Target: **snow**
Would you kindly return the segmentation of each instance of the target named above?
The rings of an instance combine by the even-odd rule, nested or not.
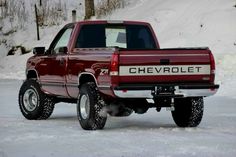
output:
[[[195,47],[208,46],[214,54],[216,60],[217,72],[217,82],[222,83],[224,79],[233,73],[233,77],[235,80],[235,73],[232,64],[236,63],[232,61],[236,59],[235,50],[236,52],[236,22],[235,17],[236,15],[235,0],[228,0],[224,1],[220,0],[201,0],[197,1],[191,0],[182,0],[177,3],[172,0],[160,1],[162,0],[137,0],[139,1],[130,0],[126,1],[127,7],[117,10],[112,14],[102,18],[107,20],[111,19],[116,20],[137,20],[146,21],[151,23],[156,33],[162,48],[169,47]],[[78,5],[84,1],[72,0],[74,1],[65,1],[67,8],[68,19],[61,24],[61,25],[40,29],[40,35],[42,39],[39,41],[36,40],[35,24],[33,14],[28,19],[27,27],[23,30],[19,31],[8,37],[2,36],[0,31],[0,36],[10,45],[21,45],[25,47],[29,50],[37,46],[43,46],[48,47],[50,43],[60,28],[62,28],[64,24],[71,21],[71,10],[77,10],[78,20],[81,20],[83,16],[83,5]],[[20,79],[24,78],[24,68],[18,68],[18,66],[23,67],[22,63],[26,62],[28,55],[26,56],[20,57],[21,65],[12,66],[11,70],[3,60],[9,60],[9,62],[17,62],[18,57],[5,57],[9,48],[3,45],[5,44],[0,44],[1,51],[0,54],[0,71],[1,75],[0,78],[9,78]],[[34,12],[33,8],[32,8],[35,1],[26,0],[28,12]],[[8,29],[11,23],[6,22],[2,30]],[[54,0],[49,3],[59,2]],[[9,69],[9,73],[6,69]]]
[[[196,128],[178,128],[174,123],[169,112],[164,109],[158,114],[154,109],[150,109],[147,114],[141,115],[133,114],[129,117],[119,118],[109,117],[104,130],[92,131],[84,131],[80,126],[76,116],[76,105],[72,104],[67,104],[61,103],[56,105],[53,115],[47,120],[33,121],[26,120],[20,113],[17,103],[17,99],[18,91],[22,82],[18,80],[0,80],[0,102],[1,106],[0,113],[0,156],[4,157],[9,156],[13,157],[24,156],[32,156],[36,157],[45,156],[82,156],[91,157],[100,156],[107,157],[111,156],[118,157],[131,157],[135,156],[140,157],[147,156],[152,157],[161,156],[165,157],[172,156],[182,157],[197,156],[220,156],[235,157],[236,153],[236,117],[235,98],[224,96],[216,96],[205,99],[205,111],[202,123]]]
[[[56,106],[53,114],[47,121],[30,121],[23,118],[18,107],[17,99],[19,89],[25,76],[25,66],[26,60],[33,54],[19,55],[19,49],[17,55],[5,57],[10,46],[15,45],[21,45],[27,48],[27,50],[37,46],[43,46],[48,47],[50,43],[56,34],[63,25],[71,20],[70,11],[76,9],[80,14],[78,19],[82,19],[83,6],[78,5],[82,1],[72,0],[63,2],[67,4],[68,12],[68,19],[60,25],[40,29],[41,41],[36,40],[35,26],[33,16],[35,14],[30,15],[26,28],[18,30],[14,33],[6,37],[2,34],[7,31],[11,24],[15,25],[16,21],[11,23],[8,18],[0,22],[0,29],[2,25],[3,27],[0,33],[0,65],[0,157],[15,156],[87,156],[115,156],[119,157],[123,156],[127,157],[136,156],[161,156],[165,157],[174,156],[217,156],[236,157],[236,94],[236,61],[236,15],[235,0],[182,0],[177,2],[173,0],[132,0],[126,1],[127,7],[116,10],[113,14],[101,18],[108,20],[138,20],[150,22],[156,33],[159,41],[162,48],[169,47],[193,47],[208,46],[212,51],[215,57],[216,63],[216,82],[220,84],[220,89],[216,95],[205,99],[205,107],[203,120],[199,127],[195,128],[177,128],[172,119],[170,112],[166,112],[164,109],[158,114],[153,108],[143,115],[134,114],[129,117],[119,118],[109,117],[104,130],[96,131],[86,131],[82,130],[76,117],[76,108],[74,104],[67,104],[61,103]],[[28,11],[33,12],[32,7],[36,0],[25,0]]]

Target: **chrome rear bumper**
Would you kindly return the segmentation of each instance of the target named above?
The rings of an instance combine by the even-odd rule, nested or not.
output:
[[[114,88],[114,91],[113,89],[115,96],[116,96],[120,98],[148,98],[152,99],[156,97],[201,97],[205,97],[213,95],[218,91],[219,85],[179,85],[181,86],[175,85],[169,85],[174,88],[173,89],[171,92],[156,92],[156,87],[161,87],[161,85],[157,85],[154,87],[153,86],[151,90],[150,87],[146,89],[143,86],[139,88],[138,86],[123,86]],[[164,87],[170,87],[166,85],[165,85]]]

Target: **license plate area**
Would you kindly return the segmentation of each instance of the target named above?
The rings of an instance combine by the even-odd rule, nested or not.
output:
[[[167,86],[163,85],[161,86],[155,86],[153,91],[152,89],[152,94],[154,97],[165,96],[173,96],[174,95],[175,87],[173,86]]]

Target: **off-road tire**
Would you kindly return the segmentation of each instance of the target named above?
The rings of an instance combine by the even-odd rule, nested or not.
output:
[[[173,120],[174,120],[177,126],[182,127],[195,127],[199,125],[201,121],[203,116],[204,106],[203,98],[201,97],[194,97],[190,98],[179,98],[175,99],[175,109],[172,113]]]
[[[92,130],[103,129],[105,125],[107,118],[107,114],[104,109],[105,105],[105,104],[101,97],[95,84],[96,83],[90,82],[84,84],[80,87],[79,92],[77,107],[77,116],[79,121],[82,128],[86,130]],[[85,109],[87,106],[87,111]],[[82,106],[86,106],[86,107],[84,107]]]
[[[20,89],[19,94],[18,101],[21,112],[26,119],[33,120],[40,120],[49,118],[52,113],[53,112],[55,103],[54,102],[52,97],[50,97],[42,92],[39,85],[36,80],[26,80],[22,85]],[[27,104],[29,104],[32,98],[32,94],[34,94],[35,100],[35,105],[27,106]],[[27,101],[27,96],[30,99],[28,100]],[[28,92],[28,96],[27,94]],[[31,97],[30,95],[31,93]]]

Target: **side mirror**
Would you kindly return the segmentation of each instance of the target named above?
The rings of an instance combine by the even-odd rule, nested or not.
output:
[[[34,48],[33,49],[33,54],[38,55],[43,55],[45,52],[45,47],[36,47]]]
[[[67,47],[59,47],[58,49],[58,53],[61,54],[67,54],[68,50]]]

